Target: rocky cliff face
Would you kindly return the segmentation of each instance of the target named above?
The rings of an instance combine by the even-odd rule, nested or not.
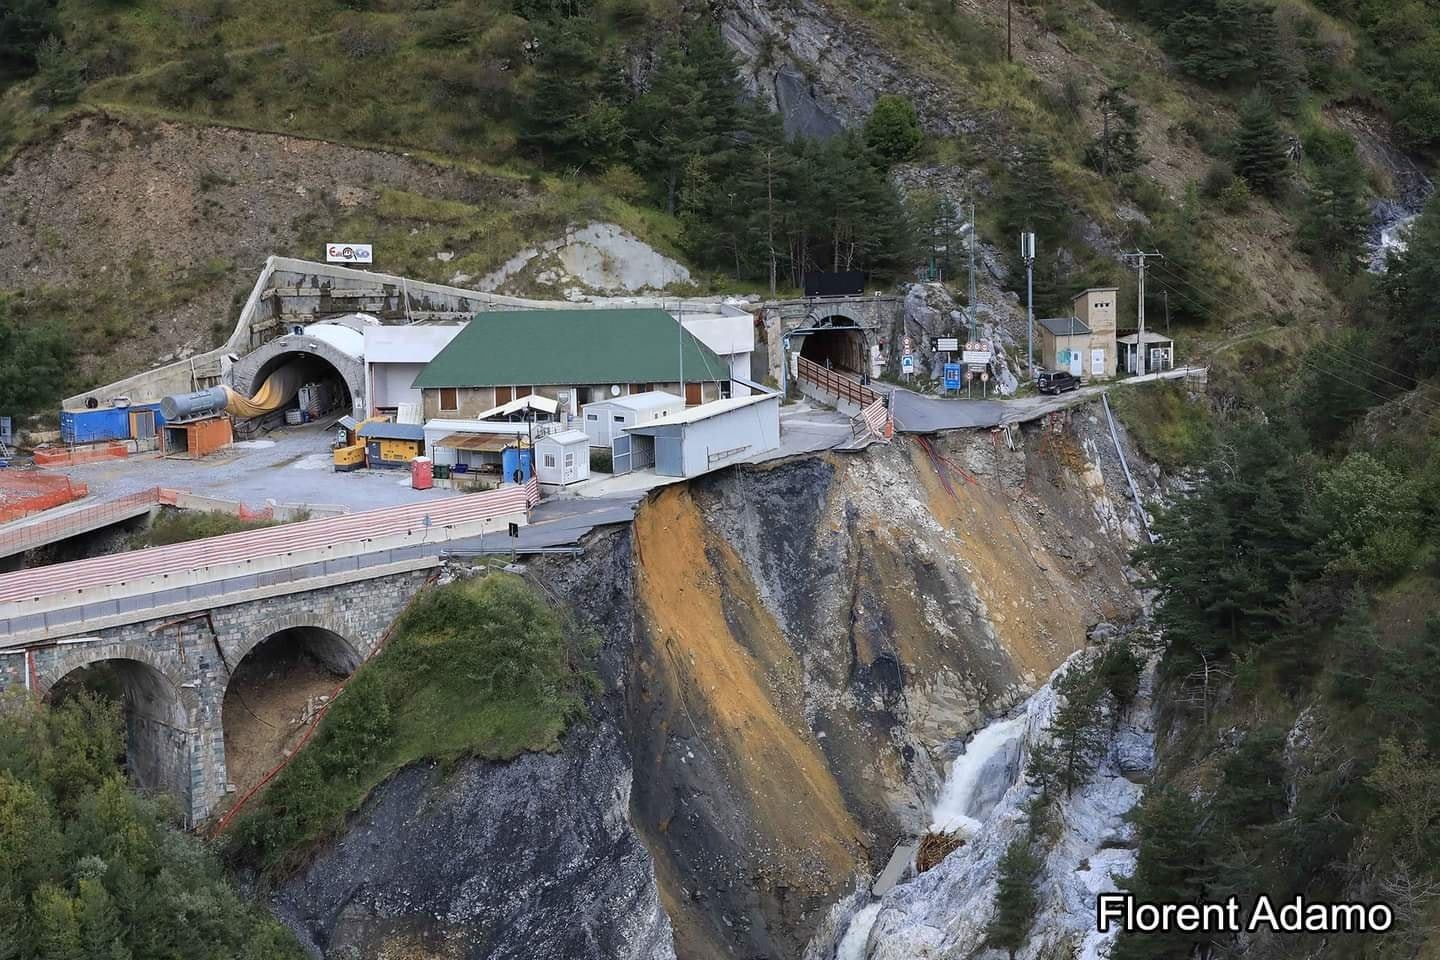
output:
[[[983,432],[934,442],[933,454],[909,439],[859,455],[810,458],[716,475],[652,494],[632,527],[605,536],[580,557],[532,564],[531,575],[601,633],[604,693],[558,753],[503,764],[464,763],[447,776],[427,767],[408,770],[377,791],[345,836],[278,893],[275,908],[324,956],[394,956],[409,948],[449,957],[800,957],[815,931],[840,923],[831,909],[883,864],[898,836],[925,829],[950,764],[969,734],[1026,698],[1085,640],[1088,625],[1132,617],[1136,598],[1122,575],[1130,509],[1089,437],[1096,425],[1082,412],[1065,432],[1034,431],[1012,439]]]
[[[379,788],[350,823],[347,833],[274,894],[271,907],[313,955],[326,957],[549,958],[604,957],[625,960],[668,960],[675,956],[670,920],[661,906],[653,860],[630,824],[631,762],[619,724],[631,636],[631,554],[629,530],[621,529],[591,544],[585,557],[559,564],[537,564],[533,576],[553,597],[579,611],[577,628],[594,628],[604,640],[597,666],[607,694],[594,702],[590,721],[573,729],[554,755],[529,754],[503,765],[475,759],[446,772],[432,765],[407,768]]]
[[[661,892],[681,957],[798,956],[831,907],[883,863],[898,835],[925,829],[948,762],[971,732],[1033,691],[1084,639],[1088,624],[1132,615],[1135,597],[1121,574],[1126,541],[1099,464],[1090,464],[1074,437],[1031,435],[1013,452],[1000,437],[981,434],[940,445],[941,468],[911,441],[849,459],[811,459],[661,490],[641,512],[635,528],[637,623],[626,722],[635,769],[631,816],[656,860]]]

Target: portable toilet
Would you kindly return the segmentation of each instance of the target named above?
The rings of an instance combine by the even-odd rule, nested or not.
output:
[[[535,441],[538,460],[537,476],[542,483],[563,486],[589,479],[590,473],[589,449],[590,438],[586,431],[571,430],[546,435]]]
[[[524,482],[529,480],[532,474],[533,464],[532,450],[518,446],[507,446],[502,453],[502,475],[505,482]],[[516,480],[517,470],[521,479]]]
[[[433,466],[431,460],[424,456],[415,456],[411,462],[411,488],[417,490],[427,490],[433,488]]]

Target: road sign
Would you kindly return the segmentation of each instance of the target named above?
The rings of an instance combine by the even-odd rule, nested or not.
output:
[[[791,347],[791,337],[787,335],[783,337],[783,348],[788,351]]]
[[[519,528],[518,523],[510,522],[508,525],[508,534],[510,538],[519,538]]]
[[[914,359],[912,355],[907,354],[902,357],[901,364],[902,372],[906,374],[914,374]]]
[[[956,352],[960,349],[958,337],[937,337],[932,339],[933,350],[944,352]]]
[[[987,365],[991,359],[991,352],[988,350],[965,349],[962,354],[962,362],[973,365]]]
[[[988,381],[989,375],[988,371],[981,371],[980,376],[982,382]]]
[[[954,390],[960,387],[961,365],[956,363],[946,363],[943,368],[944,389],[949,390]]]
[[[909,354],[913,352],[912,347],[912,341],[909,335],[905,335],[903,338],[903,348],[902,352],[905,354]]]

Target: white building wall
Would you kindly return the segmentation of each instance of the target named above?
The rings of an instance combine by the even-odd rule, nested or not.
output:
[[[779,447],[779,394],[737,410],[685,425],[683,444],[684,471],[687,477],[692,477]],[[740,447],[747,448],[711,465],[710,454],[718,454]]]
[[[421,391],[410,386],[425,367],[424,363],[367,363],[371,386],[371,407],[397,407],[404,403],[413,403],[419,405],[422,401]]]

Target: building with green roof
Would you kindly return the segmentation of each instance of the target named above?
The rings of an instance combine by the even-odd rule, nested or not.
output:
[[[426,365],[412,385],[422,393],[424,419],[471,417],[519,397],[535,394],[556,399],[573,415],[583,404],[606,397],[660,390],[682,395],[693,405],[730,395],[730,365],[688,332],[668,312],[655,308],[595,308],[589,309],[501,311],[479,313]]]

